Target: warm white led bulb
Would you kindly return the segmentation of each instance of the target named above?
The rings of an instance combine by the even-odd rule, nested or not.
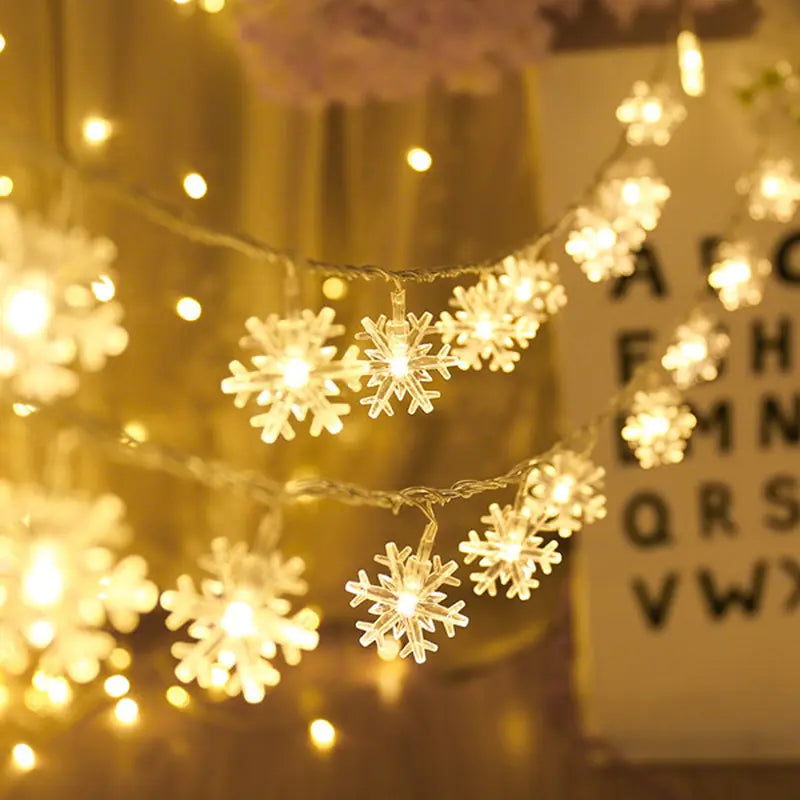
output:
[[[250,604],[242,601],[234,601],[228,604],[220,621],[220,625],[226,634],[232,637],[241,637],[254,635],[256,631],[254,620],[254,609]]]
[[[13,179],[6,175],[2,175],[0,178],[0,197],[6,197],[10,196],[13,191],[14,187]]]
[[[398,613],[405,617],[409,617],[413,616],[416,610],[418,601],[418,597],[414,592],[403,591],[398,594],[396,602],[396,608]]]
[[[284,380],[287,386],[291,389],[297,390],[307,385],[309,381],[310,373],[310,366],[307,361],[301,358],[291,358],[284,364],[283,371]]]
[[[52,314],[52,307],[46,294],[38,289],[28,288],[18,288],[10,291],[4,299],[2,313],[2,325],[12,334],[22,337],[31,337],[41,333],[46,327]]]
[[[26,637],[31,645],[39,649],[43,649],[49,645],[53,640],[55,636],[55,629],[50,621],[42,619],[34,622],[29,626],[26,632]]]
[[[114,709],[114,713],[116,718],[120,724],[127,726],[133,725],[137,722],[139,715],[139,708],[137,702],[133,699],[129,697],[124,697],[117,702]]]
[[[58,603],[63,596],[64,586],[64,579],[56,558],[56,554],[51,548],[43,546],[34,553],[33,561],[23,578],[23,593],[27,602],[34,607],[41,608],[52,606]]]
[[[111,698],[120,698],[127,694],[130,688],[130,682],[124,675],[116,674],[108,677],[104,683],[104,690]]]
[[[475,326],[475,333],[478,338],[485,341],[491,340],[494,334],[494,325],[492,321],[488,319],[480,319]]]
[[[408,375],[409,360],[407,356],[403,355],[394,355],[390,361],[390,369],[391,375],[395,378],[402,378]]]
[[[642,106],[642,116],[645,122],[650,123],[658,122],[661,118],[663,111],[661,103],[657,100],[653,99],[645,102]]]
[[[692,31],[684,30],[679,33],[677,41],[679,66],[682,86],[685,93],[693,98],[703,95],[705,91],[704,61],[697,36]]]
[[[414,147],[409,150],[406,155],[407,162],[414,171],[423,172],[429,170],[432,165],[432,157],[429,152],[422,148],[418,147]]]
[[[335,744],[336,736],[336,729],[327,719],[314,719],[309,726],[309,735],[314,746],[319,750],[328,750]]]
[[[93,146],[97,146],[107,141],[110,137],[112,133],[112,125],[110,121],[104,118],[97,116],[91,116],[84,119],[82,127],[82,134],[86,143]]]
[[[27,743],[16,743],[12,749],[12,758],[16,767],[22,771],[29,771],[35,767],[36,761],[36,755],[33,749]]]
[[[207,184],[203,176],[198,173],[194,172],[186,175],[183,181],[183,187],[186,194],[193,199],[200,199],[206,195],[207,191]]]

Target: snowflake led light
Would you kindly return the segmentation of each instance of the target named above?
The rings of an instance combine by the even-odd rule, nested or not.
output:
[[[493,276],[488,276],[470,288],[455,287],[450,305],[457,309],[454,315],[446,311],[442,312],[437,328],[446,344],[454,343],[453,352],[461,369],[481,369],[482,360],[486,360],[491,371],[511,372],[521,356],[513,347],[527,348],[530,340],[534,338],[540,323],[531,316],[515,316],[511,311],[514,296]]]
[[[528,317],[541,324],[550,316],[555,314],[566,305],[567,297],[565,289],[560,281],[558,264],[551,262],[547,262],[539,259],[535,256],[528,256],[523,253],[508,256],[501,261],[502,271],[498,277],[501,285],[511,294],[510,312],[515,315]]]
[[[664,206],[671,194],[669,187],[656,173],[652,161],[648,159],[642,159],[634,163],[619,165],[609,171],[598,190],[599,205],[610,218],[619,218],[629,221],[630,225],[649,231],[656,229]]]
[[[534,464],[528,475],[526,489],[528,496],[522,511],[533,520],[544,514],[541,530],[556,531],[563,538],[567,538],[586,525],[606,517],[606,498],[603,492],[604,469],[594,464],[588,457],[569,450],[558,450],[552,454],[549,460]]]
[[[561,562],[563,556],[557,551],[558,541],[554,539],[542,547],[544,539],[536,534],[541,531],[545,516],[543,510],[535,518],[508,505],[502,508],[494,502],[489,508],[489,514],[480,519],[489,527],[485,530],[483,540],[475,530],[468,532],[469,539],[459,544],[459,550],[466,555],[464,560],[467,565],[480,558],[478,565],[482,570],[471,573],[469,578],[475,582],[474,590],[477,595],[487,593],[491,596],[497,596],[497,583],[510,586],[505,594],[509,599],[517,596],[521,600],[528,600],[531,592],[541,584],[534,576],[537,566],[544,575],[551,574],[552,566]]]
[[[426,661],[426,652],[437,652],[438,646],[426,638],[426,634],[435,632],[435,623],[441,624],[448,636],[453,638],[456,628],[468,625],[468,618],[460,613],[466,603],[458,601],[449,606],[443,604],[447,597],[440,587],[460,585],[460,580],[454,576],[459,564],[452,560],[443,564],[440,556],[431,554],[436,525],[431,522],[426,529],[416,553],[408,546],[399,551],[394,542],[386,543],[386,555],[376,555],[373,560],[388,569],[388,574],[378,574],[378,584],[372,584],[365,569],[359,571],[358,581],[348,581],[345,589],[355,595],[350,604],[353,608],[364,602],[370,602],[369,613],[378,618],[370,622],[358,621],[355,627],[364,632],[359,641],[364,647],[375,643],[380,650],[385,646],[385,636],[390,635],[399,643],[405,636],[406,642],[400,651],[401,658],[412,654],[417,664]]]
[[[122,523],[124,507],[120,499],[110,494],[93,500],[78,496],[49,494],[37,487],[0,482],[0,667],[13,674],[21,674],[31,665],[31,650],[42,651],[34,658],[40,670],[53,677],[64,674],[78,683],[90,682],[99,673],[100,661],[108,657],[115,645],[114,635],[103,629],[107,621],[117,630],[126,633],[136,629],[140,615],[153,609],[158,595],[155,585],[146,579],[147,565],[143,558],[131,555],[118,560],[114,549],[124,543],[127,532]]]
[[[635,257],[632,251],[644,242],[645,232],[621,217],[614,218],[600,211],[580,206],[575,212],[573,228],[565,244],[565,250],[581,268],[591,282],[603,281],[613,277],[627,276],[633,274],[635,267]]]
[[[348,348],[341,359],[335,359],[337,348],[326,343],[330,338],[344,334],[344,326],[334,324],[335,311],[325,306],[317,315],[308,308],[286,319],[272,313],[263,321],[252,316],[244,323],[250,334],[241,340],[241,346],[257,350],[250,360],[254,370],[249,370],[239,360],[230,363],[232,375],[221,382],[223,393],[234,395],[234,404],[242,409],[254,395],[256,405],[269,409],[250,418],[251,425],[262,428],[262,440],[271,444],[281,436],[288,440],[296,437],[291,418],[301,421],[311,414],[310,434],[317,437],[324,430],[334,434],[339,433],[343,426],[341,417],[349,413],[350,404],[331,400],[340,396],[339,382],[358,390],[366,367],[358,358],[357,346]]]
[[[43,402],[74,393],[79,383],[78,375],[69,367],[76,361],[86,371],[97,371],[105,365],[108,356],[120,355],[127,346],[128,336],[120,324],[123,315],[121,306],[113,301],[113,285],[109,273],[117,252],[112,242],[104,238],[92,239],[84,230],[77,228],[65,231],[46,225],[33,215],[22,217],[13,205],[4,202],[0,207],[0,384],[4,379],[18,394]]]
[[[746,241],[722,242],[717,249],[717,258],[712,267],[708,277],[708,284],[717,291],[720,301],[727,310],[732,311],[742,307],[755,306],[761,302],[766,278],[770,275],[772,268],[769,260],[755,256],[753,244]]]
[[[749,215],[755,220],[773,220],[784,223],[789,222],[795,214],[800,200],[800,181],[794,163],[788,158],[780,159],[762,159],[754,171],[737,181],[737,190],[747,197]]]
[[[668,348],[662,359],[662,366],[671,373],[677,387],[683,390],[701,381],[712,381],[718,376],[720,362],[726,354],[730,343],[729,335],[720,329],[718,321],[700,311],[694,311],[686,322],[678,326],[673,343]]]
[[[248,703],[262,702],[266,688],[277,685],[281,675],[271,662],[280,647],[287,665],[298,664],[303,651],[311,651],[317,647],[319,616],[307,607],[291,615],[291,602],[284,595],[302,596],[307,590],[307,584],[301,577],[305,567],[303,560],[297,557],[284,560],[280,552],[273,550],[267,556],[251,551],[245,543],[230,544],[224,537],[211,542],[211,554],[198,560],[201,567],[214,577],[201,579],[199,593],[190,575],[178,576],[178,589],[162,593],[161,604],[170,613],[165,623],[170,630],[176,630],[188,622],[187,632],[196,642],[175,642],[170,651],[180,661],[175,670],[176,677],[185,684],[194,680],[203,688],[219,685],[218,675],[223,675],[225,692],[230,696],[241,694]]]
[[[364,350],[369,362],[367,387],[376,389],[373,395],[361,399],[361,404],[369,406],[369,416],[375,418],[381,414],[393,415],[392,398],[402,401],[408,395],[410,399],[408,411],[412,414],[418,409],[429,414],[433,409],[432,401],[440,397],[440,392],[424,388],[433,378],[431,373],[438,372],[445,380],[450,378],[450,369],[458,365],[458,359],[450,353],[450,345],[444,344],[434,355],[432,342],[422,342],[426,336],[435,332],[432,314],[426,312],[418,319],[413,313],[405,314],[404,291],[392,293],[393,316],[391,320],[382,314],[376,321],[366,317],[361,321],[365,330],[356,334],[356,339],[369,341],[373,346]]]
[[[678,463],[682,460],[689,439],[697,421],[687,405],[682,404],[680,393],[673,387],[666,387],[652,391],[639,391],[634,396],[631,408],[631,412],[621,433],[623,439],[630,444],[642,468],[647,469],[662,465]]]
[[[667,84],[658,84],[652,87],[644,81],[638,81],[633,86],[632,95],[625,99],[618,108],[616,114],[618,120],[626,126],[626,136],[628,143],[635,146],[653,144],[661,146],[668,144],[674,131],[686,117],[686,110],[682,103],[673,97]]]

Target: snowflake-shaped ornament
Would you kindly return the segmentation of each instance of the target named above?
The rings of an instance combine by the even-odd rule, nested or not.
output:
[[[250,418],[251,425],[262,428],[262,440],[273,444],[281,435],[289,441],[296,436],[291,419],[302,421],[311,414],[310,434],[317,437],[324,430],[334,434],[341,432],[343,425],[341,417],[349,413],[351,405],[331,399],[340,397],[340,382],[354,390],[358,390],[367,365],[359,360],[357,346],[349,347],[340,360],[335,359],[337,347],[325,343],[331,338],[344,333],[344,326],[334,324],[335,311],[325,306],[317,315],[308,308],[286,319],[273,314],[263,320],[253,317],[245,322],[249,335],[241,339],[241,346],[259,351],[249,359],[254,369],[250,370],[238,360],[230,363],[232,375],[221,382],[223,393],[234,394],[234,404],[241,409],[255,396],[255,405],[269,409]]]
[[[644,229],[631,224],[630,219],[619,216],[613,217],[600,210],[580,206],[575,213],[573,226],[565,244],[565,250],[581,268],[590,282],[599,282],[615,277],[632,275],[635,269],[635,256],[633,251],[641,245],[645,237]]]
[[[688,440],[697,422],[696,418],[687,405],[682,404],[680,393],[673,387],[666,387],[652,391],[639,391],[634,396],[631,408],[631,415],[627,417],[626,424],[621,433],[622,437],[632,448],[642,468],[647,469],[663,465],[678,463],[683,459]]]
[[[196,642],[176,642],[170,651],[179,661],[175,671],[176,678],[186,683],[196,680],[201,687],[206,688],[216,685],[216,674],[226,675],[225,690],[230,697],[241,694],[248,703],[262,702],[266,688],[277,685],[281,675],[271,662],[280,647],[287,665],[296,665],[303,652],[315,649],[318,643],[318,615],[307,607],[291,615],[291,602],[284,595],[300,596],[307,592],[307,584],[301,577],[305,567],[303,560],[295,556],[285,561],[279,551],[273,549],[267,556],[251,551],[245,543],[230,544],[226,538],[217,538],[211,542],[211,554],[200,559],[199,565],[212,576],[201,579],[199,593],[190,575],[182,575],[177,579],[178,589],[162,593],[161,604],[169,613],[165,624],[171,630],[176,630],[188,622],[187,632]]]
[[[513,347],[527,348],[530,340],[534,338],[539,326],[539,321],[530,315],[516,316],[510,311],[514,301],[513,295],[495,276],[488,276],[472,287],[466,288],[459,286],[455,288],[450,303],[456,309],[455,314],[443,311],[437,324],[437,328],[446,344],[454,343],[453,352],[461,369],[481,369],[482,360],[486,360],[491,371],[511,372],[521,355]]]
[[[546,460],[535,464],[529,472],[526,484],[527,495],[522,512],[535,521],[543,514],[542,530],[555,531],[563,538],[567,538],[587,524],[603,519],[606,515],[606,498],[603,492],[604,469],[591,461],[588,457],[570,450],[557,450]]]
[[[633,87],[632,94],[621,103],[616,112],[617,119],[626,126],[626,136],[628,143],[635,146],[652,144],[662,146],[668,144],[674,131],[686,118],[686,109],[680,101],[674,98],[667,84],[658,84],[651,87],[647,82],[637,81]]]
[[[737,190],[742,194],[747,196],[748,210],[751,218],[757,221],[764,220],[773,220],[784,223],[789,222],[795,214],[800,200],[800,180],[794,162],[788,158],[774,159],[768,158],[760,161],[755,170],[749,174],[742,177],[737,183]]]
[[[116,549],[125,542],[127,532],[122,522],[124,507],[120,499],[110,494],[91,500],[78,495],[49,494],[37,486],[22,486],[1,482],[0,487],[0,667],[14,674],[22,674],[34,660],[40,670],[50,675],[65,675],[79,683],[91,682],[99,672],[100,662],[108,656],[116,643],[113,635],[103,628],[107,621],[117,630],[127,634],[136,628],[140,614],[151,611],[159,597],[155,585],[146,578],[147,564],[140,556],[127,556],[117,561]],[[39,651],[32,660],[31,651]]]
[[[536,535],[541,531],[545,516],[542,511],[536,520],[511,505],[501,507],[494,502],[489,508],[489,514],[480,519],[488,526],[482,538],[474,529],[468,533],[469,538],[459,544],[459,550],[465,554],[465,563],[469,564],[478,559],[481,570],[470,574],[470,579],[475,582],[474,590],[477,595],[486,593],[494,597],[497,593],[497,583],[509,587],[505,594],[509,598],[529,599],[532,590],[537,589],[540,583],[534,576],[537,568],[545,575],[552,573],[552,566],[561,562],[562,557],[558,550],[558,540],[552,540],[545,545],[543,537]]]
[[[674,340],[662,358],[662,366],[671,373],[677,387],[684,390],[700,381],[712,381],[717,377],[720,363],[726,354],[730,343],[729,335],[720,328],[718,321],[702,311],[696,310],[691,315],[688,320],[677,327]]]
[[[566,305],[567,299],[566,291],[560,280],[558,265],[554,262],[546,262],[533,255],[527,255],[524,251],[504,258],[501,263],[502,270],[498,276],[500,283],[511,295],[510,311],[513,315],[528,317],[541,324],[550,316],[555,314]]]
[[[758,305],[763,298],[764,284],[772,269],[771,263],[766,259],[755,255],[753,244],[748,241],[722,242],[717,249],[717,257],[708,276],[708,284],[717,291],[720,301],[727,310],[733,311],[739,308]]]
[[[450,353],[450,345],[444,344],[436,353],[432,353],[433,343],[423,341],[426,336],[435,332],[432,314],[426,312],[418,319],[413,313],[405,314],[404,292],[400,291],[392,294],[393,314],[391,320],[383,314],[375,321],[367,317],[362,320],[364,330],[356,335],[356,339],[369,341],[373,346],[364,350],[369,362],[367,387],[376,389],[372,395],[361,399],[361,404],[369,406],[369,417],[376,418],[382,413],[393,415],[392,398],[403,401],[407,394],[410,399],[408,411],[412,414],[418,409],[429,414],[433,409],[432,401],[440,397],[440,392],[425,388],[433,379],[432,373],[437,372],[445,379],[449,379],[451,368],[457,366],[459,360]]]
[[[671,194],[669,187],[657,174],[651,159],[642,159],[632,163],[618,164],[607,173],[598,190],[598,201],[600,206],[609,217],[629,220],[630,226],[652,231],[656,228],[664,206]]]
[[[407,641],[400,651],[401,658],[412,654],[418,664],[426,661],[426,652],[437,652],[438,646],[426,638],[426,634],[435,632],[435,623],[441,624],[448,636],[453,638],[456,628],[468,625],[468,618],[460,612],[465,606],[464,601],[458,601],[449,606],[444,605],[447,596],[441,587],[460,585],[460,580],[454,576],[459,564],[452,560],[443,564],[440,555],[431,555],[436,526],[432,521],[426,528],[417,552],[412,554],[412,548],[408,546],[400,550],[394,542],[386,543],[386,555],[376,555],[373,560],[388,569],[388,574],[378,574],[378,584],[372,584],[366,571],[360,569],[357,581],[348,581],[345,589],[355,595],[350,604],[353,608],[364,602],[371,602],[369,613],[378,618],[369,622],[359,621],[355,627],[364,632],[359,641],[364,647],[374,643],[382,649],[386,636],[391,634],[398,643],[405,637]]]
[[[112,300],[115,286],[109,275],[116,253],[114,244],[106,238],[92,239],[84,230],[77,228],[65,231],[47,225],[34,215],[22,217],[13,205],[4,202],[0,207],[0,382],[6,380],[14,392],[34,400],[48,402],[76,391],[80,380],[71,367],[76,361],[86,371],[97,371],[105,365],[108,356],[118,356],[127,347],[128,335],[120,323],[123,315],[121,306]]]

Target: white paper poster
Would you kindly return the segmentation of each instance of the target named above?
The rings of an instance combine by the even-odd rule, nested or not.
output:
[[[733,342],[722,378],[687,393],[700,421],[684,464],[645,471],[630,460],[613,424],[603,427],[594,458],[607,468],[608,518],[582,530],[576,550],[579,686],[585,733],[603,738],[630,759],[763,759],[800,757],[800,324],[800,221],[787,225],[752,226],[775,268],[764,303],[755,309],[723,316]],[[668,147],[631,156],[651,156],[673,193],[637,275],[625,282],[591,285],[567,257],[558,255],[570,301],[559,323],[565,405],[569,426],[590,418],[626,379],[641,358],[654,355],[654,343],[678,321],[704,283],[704,242],[724,231],[737,204],[735,180],[754,163],[756,140],[748,115],[734,99],[732,87],[746,65],[765,67],[760,44],[718,43],[706,48],[710,93],[703,99],[689,102],[689,116]],[[619,130],[613,112],[636,78],[648,75],[658,54],[654,48],[623,53],[588,54],[554,59],[542,72],[545,208],[550,219],[568,205],[611,147]],[[800,130],[792,154],[800,159]]]

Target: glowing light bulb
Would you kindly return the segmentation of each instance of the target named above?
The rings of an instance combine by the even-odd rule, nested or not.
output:
[[[1,34],[0,35],[0,53],[2,53],[5,49],[6,45],[6,41],[5,37]]]
[[[117,702],[114,709],[115,716],[119,723],[126,726],[130,726],[134,724],[138,721],[139,713],[139,707],[135,700],[129,697],[124,697]]]
[[[519,559],[521,552],[521,545],[518,543],[508,543],[503,549],[501,556],[506,562],[515,562]]]
[[[116,288],[113,280],[107,275],[100,275],[91,285],[91,289],[96,299],[100,302],[107,302],[114,298],[116,292]]]
[[[181,686],[174,685],[167,688],[165,695],[168,703],[174,707],[180,709],[186,709],[190,704],[191,698],[188,692]]]
[[[207,184],[203,176],[195,172],[193,172],[186,175],[183,180],[183,187],[186,194],[193,199],[200,199],[206,195],[207,191]]]
[[[3,305],[2,325],[13,334],[22,337],[34,336],[44,330],[50,318],[52,311],[49,299],[43,292],[36,289],[20,288],[10,292]]]
[[[419,147],[414,147],[407,151],[406,158],[407,162],[412,169],[418,172],[424,172],[430,169],[432,165],[432,157],[428,151]]]
[[[515,288],[514,293],[516,300],[523,303],[529,301],[533,297],[534,287],[533,281],[529,278],[526,277],[521,279]]]
[[[82,126],[82,133],[84,141],[88,144],[95,146],[99,145],[107,141],[110,137],[112,133],[112,125],[110,121],[104,118],[97,116],[89,116],[84,119]]]
[[[621,193],[622,199],[625,204],[632,206],[636,205],[641,200],[641,190],[638,182],[632,180],[624,182]]]
[[[124,675],[116,674],[108,677],[104,683],[104,689],[107,695],[113,698],[120,698],[127,694],[130,689],[130,682]]]
[[[311,741],[315,748],[321,751],[325,751],[329,750],[334,746],[337,735],[336,729],[331,722],[325,719],[314,719],[309,726],[309,734]]]
[[[690,362],[699,362],[704,360],[708,355],[708,348],[706,342],[700,338],[688,340],[679,343],[679,348],[682,355]]]
[[[644,102],[642,106],[642,117],[646,123],[654,123],[660,121],[662,114],[662,107],[661,102],[655,99],[651,99]]]
[[[124,425],[123,430],[126,436],[135,442],[141,443],[146,442],[149,437],[149,432],[146,426],[141,422],[133,419]]]
[[[642,415],[642,424],[645,433],[652,437],[661,437],[668,433],[670,429],[670,422],[666,417],[658,416]]]
[[[217,13],[223,10],[227,0],[200,0],[201,8],[208,13],[212,14]]]
[[[60,676],[51,679],[48,683],[46,690],[47,695],[50,702],[53,706],[60,707],[66,706],[72,700],[72,691],[68,682],[65,678]]]
[[[556,503],[563,504],[569,501],[575,484],[574,478],[570,476],[563,476],[554,483],[552,490],[552,498]]]
[[[36,755],[34,750],[26,743],[16,743],[12,749],[12,758],[17,769],[27,772],[33,769],[36,764]]]
[[[212,686],[216,688],[223,688],[227,683],[230,677],[229,673],[224,667],[214,665],[211,670],[210,681]]]
[[[692,31],[684,30],[679,33],[677,41],[679,64],[682,88],[687,95],[694,97],[703,95],[705,90],[704,60],[697,37]]]
[[[6,197],[10,196],[13,191],[14,183],[12,179],[9,176],[3,175],[0,178],[0,197]]]
[[[393,357],[390,362],[390,370],[393,377],[398,378],[406,377],[408,374],[409,360],[407,356],[398,354]]]
[[[378,648],[378,655],[381,660],[386,661],[394,661],[399,655],[401,647],[399,642],[395,639],[391,638],[392,639],[384,639],[383,643]]]
[[[479,320],[476,324],[475,328],[476,336],[480,339],[486,341],[491,340],[494,334],[494,323],[490,320]]]
[[[108,658],[108,662],[112,668],[119,670],[127,669],[130,665],[132,660],[129,652],[125,648],[117,647],[111,651]]]
[[[58,566],[55,553],[51,548],[42,546],[35,551],[32,565],[26,572],[23,579],[23,592],[28,602],[33,606],[42,608],[54,605],[59,602],[63,594],[64,586],[63,576]]]
[[[37,411],[38,407],[34,405],[25,403],[16,402],[12,404],[12,409],[15,415],[25,418],[31,415]]]
[[[596,240],[598,247],[602,249],[608,249],[613,247],[617,240],[616,234],[612,228],[608,227],[602,227],[597,231]]]
[[[174,3],[178,5],[185,5],[192,1],[190,0],[173,0]]]
[[[46,620],[37,620],[30,625],[27,630],[26,636],[31,645],[37,648],[42,649],[48,646],[52,641],[55,636],[55,630],[52,624]]]
[[[180,298],[177,302],[175,307],[177,315],[185,321],[195,321],[199,319],[202,313],[202,305],[193,297],[186,296]]]
[[[234,601],[229,603],[220,621],[220,625],[227,634],[232,637],[241,637],[254,635],[256,631],[254,620],[254,608],[249,604],[242,601]]]
[[[768,174],[768,175],[763,176],[761,183],[761,191],[764,196],[769,199],[773,199],[781,195],[784,187],[783,182],[778,176]]]
[[[417,607],[418,599],[417,595],[414,593],[406,591],[398,593],[396,603],[396,611],[403,616],[410,617],[414,615]]]
[[[322,283],[322,290],[323,294],[327,299],[334,300],[339,300],[346,296],[348,289],[347,282],[337,277],[329,277]]]
[[[308,384],[310,373],[310,366],[303,358],[291,358],[284,364],[283,371],[284,380],[287,386],[291,389],[300,389]]]
[[[725,263],[723,268],[717,271],[716,279],[718,287],[732,286],[746,282],[752,277],[752,272],[749,264],[744,261],[732,260]]]

